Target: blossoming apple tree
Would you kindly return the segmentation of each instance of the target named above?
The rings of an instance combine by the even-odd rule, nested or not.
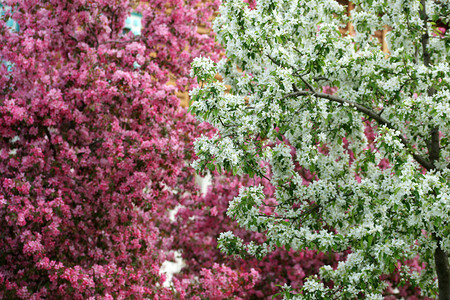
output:
[[[244,228],[265,234],[265,242],[245,242],[231,232],[224,232],[219,239],[220,248],[227,254],[263,257],[278,246],[299,250],[306,247],[331,252],[340,252],[350,249],[352,253],[335,268],[323,266],[319,275],[308,278],[300,292],[285,287],[285,295],[308,299],[379,299],[387,284],[379,278],[399,268],[401,262],[418,256],[425,268],[420,271],[401,264],[400,270],[402,278],[419,287],[424,295],[450,300],[450,272],[448,260],[450,249],[450,67],[450,38],[444,29],[449,20],[450,6],[447,1],[419,0],[372,0],[354,1],[355,7],[349,15],[344,6],[333,0],[258,0],[253,10],[240,0],[223,1],[214,24],[218,39],[225,49],[227,58],[216,63],[205,57],[197,58],[192,65],[192,75],[196,76],[201,86],[191,91],[193,103],[190,109],[201,120],[212,124],[219,130],[215,136],[198,138],[194,146],[199,159],[193,164],[197,169],[224,170],[268,180],[275,188],[275,202],[269,202],[262,185],[256,184],[242,189],[229,205],[228,213]],[[375,30],[387,30],[386,38],[388,53],[382,51],[379,41],[374,37]],[[311,171],[315,180],[305,183],[298,169]],[[342,34],[340,30],[350,21],[356,34]],[[375,142],[369,140],[366,133],[369,128],[375,135]],[[224,78],[223,82],[216,81],[214,77],[218,71]],[[270,205],[274,212],[268,215],[262,212]],[[323,92],[329,86],[336,88],[334,93]],[[231,86],[230,92],[226,93],[225,83]]]

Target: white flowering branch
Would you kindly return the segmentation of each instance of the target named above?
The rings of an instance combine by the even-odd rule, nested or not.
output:
[[[395,129],[393,125],[389,121],[385,119],[379,114],[368,108],[363,105],[342,98],[337,96],[318,92],[311,90],[312,91],[299,91],[287,94],[282,98],[285,99],[290,97],[301,96],[314,96],[318,98],[322,98],[345,105],[347,105],[354,108],[368,117],[372,119],[377,121],[380,125],[384,125],[391,129]],[[429,161],[424,158],[413,151],[412,148],[404,137],[401,133],[398,137],[401,141],[409,150],[418,163],[426,169],[431,170],[435,168],[433,164]],[[312,86],[308,84],[308,86],[312,89]]]

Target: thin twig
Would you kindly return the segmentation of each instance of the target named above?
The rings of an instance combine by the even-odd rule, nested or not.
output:
[[[47,137],[49,141],[50,148],[52,149],[54,155],[56,155],[56,149],[52,142],[52,140],[51,135],[48,129],[48,127],[44,127],[44,130]]]

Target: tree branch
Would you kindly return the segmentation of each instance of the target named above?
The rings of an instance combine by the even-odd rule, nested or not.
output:
[[[448,255],[441,247],[440,243],[441,243],[442,239],[433,234],[433,238],[436,240],[437,244],[434,255],[436,271],[438,279],[439,293],[439,300],[450,300],[450,269]]]
[[[349,106],[354,108],[358,111],[364,114],[370,118],[378,122],[379,124],[384,125],[391,129],[395,129],[393,125],[389,121],[382,117],[378,114],[365,106],[355,102],[347,100],[337,96],[328,94],[311,91],[299,91],[284,95],[283,99],[291,97],[300,96],[314,96],[318,98],[322,98],[334,102]],[[413,152],[412,148],[407,141],[402,135],[398,136],[403,145],[410,150],[409,151],[416,161],[427,170],[431,170],[434,169],[434,165],[429,161],[424,158],[418,154]]]
[[[295,221],[300,220],[301,220],[301,218],[307,215],[320,208],[321,207],[317,204],[313,204],[301,213],[296,217],[277,216],[273,215],[269,215],[259,214],[259,216],[263,217],[281,219],[286,219]]]
[[[433,238],[436,242],[437,246],[434,253],[434,257],[436,272],[438,280],[439,298],[441,300],[450,300],[450,268],[448,256],[441,245],[442,239],[433,233]],[[426,10],[426,0],[420,0],[421,5],[420,16],[424,24],[424,32],[421,39],[424,65],[428,68],[431,63],[431,56],[428,50],[429,39],[428,24],[428,16]],[[431,129],[429,142],[427,143],[429,159],[434,167],[434,161],[439,160],[440,154],[440,148],[439,127],[437,125]],[[428,90],[428,96],[433,96],[436,92],[435,87],[430,86]]]
[[[49,141],[49,144],[52,151],[55,157],[57,153],[55,146],[53,145],[51,135],[48,129],[48,127],[44,127],[44,131]]]

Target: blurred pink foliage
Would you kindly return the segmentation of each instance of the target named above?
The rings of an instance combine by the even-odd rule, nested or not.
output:
[[[142,16],[143,31],[138,37],[123,31],[125,20],[133,10],[131,1],[114,1],[8,0],[3,2],[6,13],[0,20],[0,118],[0,298],[41,299],[86,299],[90,298],[121,299],[152,297],[174,298],[174,291],[162,288],[164,277],[159,275],[159,268],[170,253],[173,226],[168,214],[188,193],[191,197],[198,197],[193,170],[186,165],[193,155],[191,143],[201,130],[195,120],[180,106],[175,91],[195,82],[188,76],[192,59],[199,55],[211,55],[217,58],[219,50],[212,35],[198,35],[195,24],[206,23],[218,4],[195,1],[149,1],[135,8]],[[20,25],[19,32],[10,30],[5,22],[11,17]],[[172,73],[179,78],[177,86],[167,85]]]

